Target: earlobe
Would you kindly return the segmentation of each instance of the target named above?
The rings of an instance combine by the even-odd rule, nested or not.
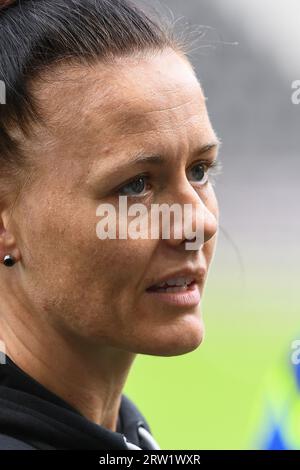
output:
[[[9,243],[5,240],[5,236],[1,235],[0,236],[0,263],[8,267],[11,267],[15,265],[20,258],[18,249],[15,245],[15,241],[14,243]]]
[[[5,218],[2,213],[2,217],[0,219],[0,263],[4,264],[5,266],[10,267],[14,265],[18,261],[19,257],[19,251],[16,245],[16,241],[15,237],[5,226]]]

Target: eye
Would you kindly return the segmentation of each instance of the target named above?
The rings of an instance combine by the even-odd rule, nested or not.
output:
[[[189,170],[188,171],[189,179],[196,182],[201,183],[199,184],[204,185],[207,183],[208,179],[208,170],[207,166],[203,163],[199,163],[195,165]]]
[[[136,178],[130,182],[124,185],[118,189],[118,193],[121,195],[130,196],[138,196],[143,195],[145,190],[147,190],[147,185],[148,177],[144,175],[143,175]]]

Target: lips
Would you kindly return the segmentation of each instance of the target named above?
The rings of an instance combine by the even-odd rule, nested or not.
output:
[[[165,304],[174,309],[175,308],[186,311],[187,308],[193,308],[198,307],[201,299],[200,288],[199,282],[192,277],[188,276],[188,277],[181,276],[180,278],[171,278],[153,285],[146,289],[146,294],[151,301],[158,302],[158,305]]]
[[[148,288],[147,291],[152,292],[184,292],[186,291],[196,282],[194,277],[190,276],[186,277],[182,277],[167,279],[168,280],[153,285]]]
[[[168,289],[187,289],[194,285],[200,285],[204,280],[206,273],[206,269],[200,266],[196,267],[186,266],[179,270],[167,273],[164,275],[156,279],[153,279],[145,290],[150,292],[162,290],[165,291]]]

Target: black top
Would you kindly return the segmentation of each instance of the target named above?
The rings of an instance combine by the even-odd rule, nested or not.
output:
[[[26,373],[20,368],[6,355],[1,354],[0,375],[0,449],[33,449],[56,450],[60,449],[109,450],[129,450],[131,443],[139,448],[147,450],[157,448],[151,435],[149,426],[144,417],[130,399],[124,395],[122,396],[117,425],[117,431],[114,432],[94,423],[86,418],[77,410],[58,396],[47,389]],[[129,441],[128,446],[125,441]]]

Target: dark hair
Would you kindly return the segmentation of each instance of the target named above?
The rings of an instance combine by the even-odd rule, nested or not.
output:
[[[0,175],[16,167],[22,167],[24,160],[22,146],[11,129],[17,128],[25,137],[29,135],[32,123],[37,122],[40,118],[30,83],[49,67],[62,61],[74,60],[80,64],[87,64],[98,60],[105,61],[112,58],[149,50],[161,50],[168,47],[182,51],[185,46],[175,39],[170,23],[162,23],[158,16],[152,16],[129,0],[18,0],[0,10],[0,78],[6,89],[6,105],[0,104]]]

